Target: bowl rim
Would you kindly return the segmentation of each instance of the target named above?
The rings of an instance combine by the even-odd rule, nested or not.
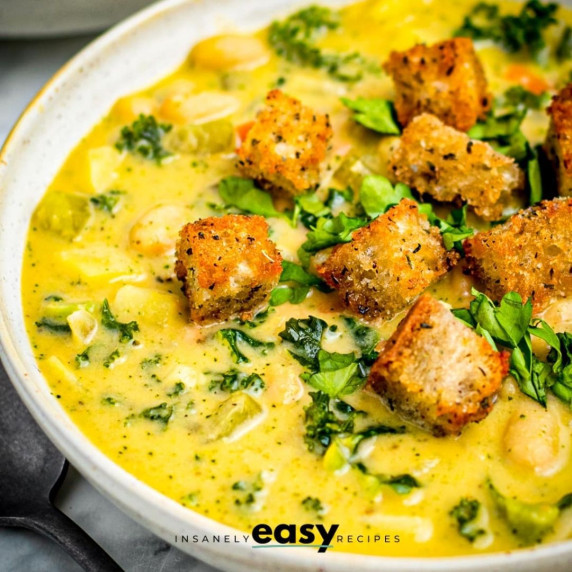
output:
[[[10,323],[7,302],[2,294],[5,285],[0,284],[0,358],[12,383],[25,404],[42,429],[78,471],[107,498],[138,522],[173,545],[183,548],[172,541],[173,522],[208,535],[240,535],[245,533],[184,507],[143,482],[111,460],[89,440],[64,412],[55,397],[46,393],[48,385],[39,370],[28,372],[23,355],[30,339],[19,340]],[[225,553],[227,548],[196,547],[197,557],[205,561],[233,568],[248,567],[252,564],[285,566],[289,569],[323,569],[344,571],[349,569],[406,571],[411,570],[430,571],[493,570],[561,558],[566,562],[572,560],[572,540],[510,551],[475,555],[436,557],[397,557],[368,555],[334,550],[321,555],[313,551],[289,551],[278,549],[259,557],[260,551],[251,551],[252,544],[239,543],[236,554]],[[204,0],[162,0],[127,18],[87,45],[57,71],[28,104],[7,136],[0,151],[0,199],[6,199],[3,181],[9,172],[10,158],[25,141],[28,130],[32,129],[45,104],[67,82],[73,80],[87,63],[94,60],[115,42],[152,20],[164,17],[189,4],[201,4]],[[0,246],[4,231],[0,224]],[[241,0],[227,0],[236,3]]]

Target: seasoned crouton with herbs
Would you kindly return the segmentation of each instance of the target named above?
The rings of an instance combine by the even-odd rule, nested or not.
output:
[[[562,198],[542,202],[512,216],[508,221],[485,232],[479,233],[463,242],[469,271],[481,282],[486,295],[499,302],[504,295],[511,291],[517,291],[525,301],[531,296],[535,311],[541,310],[551,298],[572,295],[572,198]]]
[[[185,225],[181,231],[177,247],[176,275],[183,283],[183,290],[189,301],[191,321],[201,324],[222,321],[238,315],[242,319],[249,319],[267,301],[281,274],[281,256],[275,245],[268,237],[268,225],[262,216],[226,215],[221,217],[210,217]]]
[[[454,38],[429,46],[419,44],[404,52],[393,51],[384,66],[385,71],[392,76],[396,90],[395,107],[399,121],[404,127],[416,116],[426,112],[436,115],[446,124],[463,131],[470,129],[478,119],[483,117],[491,104],[491,97],[487,90],[487,83],[481,63],[474,49],[472,41],[466,38]]]
[[[320,180],[320,167],[325,158],[332,132],[328,114],[320,114],[305,106],[298,100],[285,95],[279,90],[273,90],[266,97],[267,106],[259,112],[254,123],[250,128],[238,152],[239,158],[238,167],[244,175],[258,181],[261,186],[287,196],[295,196],[317,187]]]
[[[544,149],[553,165],[556,176],[559,194],[563,196],[572,196],[572,84],[569,84],[553,97],[552,102],[548,109],[551,120]]]
[[[368,319],[379,317],[390,318],[405,308],[427,287],[446,273],[458,261],[458,253],[445,249],[441,235],[437,228],[429,223],[426,216],[420,213],[415,202],[405,198],[396,206],[353,234],[351,242],[336,246],[325,262],[318,268],[318,272],[328,285],[337,290],[344,305],[354,312]]]
[[[506,202],[512,192],[522,188],[524,184],[524,174],[513,159],[495,151],[488,143],[472,140],[465,134],[445,125],[435,116],[428,114],[422,114],[414,119],[404,131],[390,159],[389,165],[393,178],[414,188],[420,193],[425,193],[437,200],[445,202],[467,202],[476,214],[488,220],[495,220],[500,218]]]
[[[405,418],[438,436],[450,434],[458,434],[467,423],[483,419],[490,411],[508,368],[505,354],[495,351],[484,337],[480,336],[456,318],[446,306],[429,295],[423,295],[410,310],[386,344],[371,369],[368,380],[370,385],[390,407]]]

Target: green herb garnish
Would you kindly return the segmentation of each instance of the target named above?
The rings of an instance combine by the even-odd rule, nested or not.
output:
[[[128,150],[132,153],[140,155],[146,159],[154,161],[159,165],[167,157],[172,154],[162,147],[162,137],[171,130],[172,126],[170,124],[158,123],[154,116],[148,115],[140,114],[138,118],[133,122],[131,126],[123,126],[120,137],[114,146],[120,151]]]

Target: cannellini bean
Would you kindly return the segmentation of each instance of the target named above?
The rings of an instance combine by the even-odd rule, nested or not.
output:
[[[196,125],[228,117],[238,109],[240,104],[239,100],[232,95],[218,91],[205,91],[200,93],[192,95],[181,93],[177,93],[169,96],[164,99],[160,109],[160,114],[168,121],[181,124],[188,123],[196,124]]]
[[[185,208],[179,205],[167,205],[156,206],[147,212],[135,223],[130,232],[130,244],[132,248],[145,255],[150,256],[156,256],[161,255],[173,250],[175,247],[179,231],[188,220],[188,214]]]
[[[263,42],[257,38],[233,34],[212,37],[202,41],[195,45],[190,54],[190,61],[196,66],[205,69],[218,71],[225,70],[254,69],[266,63],[269,58],[269,53]]]
[[[503,442],[507,458],[518,465],[529,469],[541,476],[548,476],[559,470],[561,463],[561,453],[560,425],[556,414],[551,409],[546,410],[534,402],[523,403],[511,417],[505,430]]]
[[[544,313],[544,318],[553,328],[556,332],[563,332],[572,330],[572,299],[562,299],[554,302],[548,307]]]
[[[112,110],[113,115],[117,117],[121,121],[125,123],[133,122],[140,114],[149,115],[154,114],[155,107],[155,103],[153,99],[149,97],[138,96],[134,97],[130,96],[119,99]]]

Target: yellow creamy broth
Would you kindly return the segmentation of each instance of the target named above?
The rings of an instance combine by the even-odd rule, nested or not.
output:
[[[500,490],[529,502],[554,502],[572,489],[572,460],[568,446],[572,413],[557,399],[549,397],[548,412],[543,412],[508,379],[491,414],[480,423],[467,426],[460,437],[435,438],[411,425],[404,435],[377,436],[366,461],[373,472],[392,474],[410,473],[424,485],[403,496],[384,486],[380,497],[371,497],[356,469],[337,476],[324,468],[323,458],[308,451],[304,441],[304,406],[309,403],[308,388],[299,378],[304,368],[291,358],[278,336],[288,318],[317,316],[345,331],[340,316],[343,312],[334,296],[313,291],[304,304],[278,306],[262,325],[246,332],[258,339],[277,343],[267,354],[240,345],[252,362],[238,366],[243,371],[260,373],[267,386],[256,398],[265,410],[263,421],[237,439],[208,440],[209,417],[229,394],[209,392],[210,372],[225,372],[234,367],[228,347],[212,337],[220,325],[201,328],[188,323],[186,302],[173,275],[174,254],[146,257],[129,246],[129,232],[142,215],[159,204],[181,205],[188,221],[217,214],[208,203],[222,203],[215,186],[221,178],[236,173],[233,153],[207,156],[181,154],[159,166],[127,152],[114,164],[112,149],[123,126],[131,123],[140,112],[154,114],[159,121],[174,122],[163,102],[174,95],[226,89],[239,103],[230,118],[235,126],[251,120],[279,76],[287,78],[283,90],[309,106],[330,113],[334,131],[333,148],[325,178],[330,178],[348,146],[379,174],[385,173],[390,138],[377,136],[352,123],[339,99],[340,95],[393,98],[392,82],[383,74],[368,77],[354,86],[329,79],[322,71],[298,67],[272,56],[266,65],[251,71],[220,72],[199,70],[188,63],[156,85],[119,101],[70,155],[48,190],[93,194],[113,188],[127,191],[115,216],[96,210],[78,238],[70,242],[31,226],[23,271],[24,312],[30,338],[41,370],[66,411],[92,442],[114,461],[153,488],[203,514],[249,532],[256,523],[304,523],[316,518],[300,504],[307,496],[318,497],[328,510],[320,522],[341,524],[340,533],[354,535],[354,543],[337,544],[335,550],[402,556],[433,556],[508,550],[520,546],[505,522],[497,516],[484,485],[489,476]],[[429,43],[448,38],[474,3],[470,1],[379,0],[344,8],[341,30],[327,35],[321,45],[343,51],[356,51],[383,61],[392,49],[406,49],[418,42]],[[118,321],[138,321],[137,345],[117,343],[116,335],[100,326],[93,345],[91,366],[78,369],[74,359],[86,346],[33,325],[41,317],[46,296],[57,293],[67,301],[108,301]],[[534,410],[534,415],[549,416],[560,437],[557,468],[547,477],[507,460],[503,438],[510,416]],[[456,531],[456,522],[447,514],[462,496],[478,498],[486,509],[492,540],[487,546],[471,544]],[[492,93],[499,94],[511,85],[503,76],[507,64],[520,61],[488,43],[479,50]],[[345,400],[370,415],[357,421],[358,427],[381,423],[402,424],[373,393],[361,390]],[[471,282],[458,267],[429,290],[456,308],[469,302]],[[293,260],[307,233],[301,225],[294,231],[285,220],[270,217],[271,236],[286,259]],[[254,481],[262,472],[265,490],[253,507],[235,504],[245,493],[231,488],[236,481]],[[533,144],[543,140],[548,120],[543,112],[530,112],[522,129]],[[175,413],[167,427],[139,416],[141,411],[165,402],[174,405]],[[565,511],[545,542],[567,539],[572,531],[572,511]],[[346,353],[357,349],[348,335],[331,334],[324,349]],[[555,86],[569,73],[564,69],[543,68],[525,62]],[[357,542],[357,535],[399,535],[401,542]],[[373,324],[386,339],[404,314],[388,322]],[[179,396],[169,396],[183,366],[186,389]],[[102,360],[117,346],[122,356],[109,368],[102,367]],[[144,368],[140,362],[160,353],[161,363]],[[501,3],[502,9],[517,11],[519,4]],[[560,9],[559,17],[572,23],[570,14]],[[333,177],[327,185],[342,187]]]

